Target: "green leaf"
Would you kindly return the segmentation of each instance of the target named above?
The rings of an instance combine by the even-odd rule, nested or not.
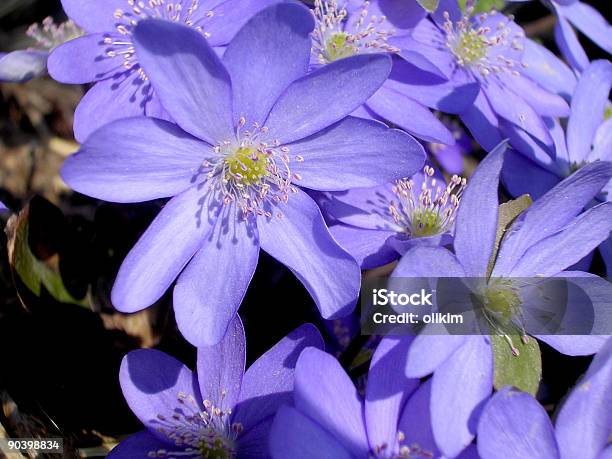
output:
[[[438,7],[439,3],[439,0],[417,0],[421,7],[427,11],[427,12],[432,13],[436,11]]]
[[[12,216],[7,225],[7,232],[9,260],[14,272],[28,289],[36,296],[40,298],[43,287],[57,302],[87,306],[86,298],[76,299],[69,293],[64,284],[59,269],[59,256],[55,254],[44,261],[37,258],[32,251],[29,245],[29,221],[30,207],[28,206],[17,215]]]
[[[350,364],[348,369],[352,370],[366,363],[371,359],[373,355],[373,351],[369,349],[361,349]]]
[[[505,0],[477,0],[474,2],[475,6],[474,9],[475,13],[490,12],[493,8],[500,12],[505,6]],[[458,2],[463,12],[466,8],[466,0],[458,0]]]
[[[526,344],[521,341],[520,337],[515,335],[511,337],[513,344],[520,352],[516,357],[512,352],[509,344],[503,336],[491,335],[494,358],[494,386],[497,390],[505,386],[510,385],[535,396],[540,382],[542,372],[541,355],[539,346],[537,340],[531,337]]]
[[[499,248],[506,231],[518,216],[531,205],[533,201],[527,193],[515,199],[499,205],[498,222],[495,243],[492,255],[488,265],[487,276],[490,276],[493,269]]]

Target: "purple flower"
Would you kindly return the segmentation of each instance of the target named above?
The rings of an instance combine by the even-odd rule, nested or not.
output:
[[[85,30],[87,34],[56,49],[49,58],[49,71],[52,77],[60,82],[73,84],[96,83],[83,98],[75,113],[74,130],[76,139],[82,142],[94,131],[105,124],[118,119],[142,115],[171,120],[170,114],[162,106],[161,101],[142,68],[133,38],[134,30],[139,21],[149,18],[161,19],[191,27],[207,39],[210,45],[220,53],[238,31],[252,16],[266,7],[284,0],[149,0],[140,2],[135,0],[61,0],[66,14]]]
[[[401,179],[392,184],[388,183],[376,187],[352,189],[344,192],[331,192],[322,194],[318,199],[319,204],[328,219],[336,223],[330,226],[331,233],[339,244],[353,256],[363,269],[370,269],[381,266],[397,259],[411,248],[418,245],[446,245],[452,243],[452,237],[455,215],[466,180],[454,175],[446,185],[444,177],[430,166],[425,166],[424,170],[415,175],[410,179]]]
[[[601,48],[609,53],[612,53],[612,28],[605,18],[593,7],[577,0],[552,0],[542,2],[546,6],[550,8],[556,16],[555,33],[556,42],[567,61],[576,69],[581,72],[589,65],[589,60],[577,37],[572,25],[589,38]],[[526,1],[524,0],[510,0],[514,1]]]
[[[315,68],[353,55],[375,53],[393,53],[393,69],[388,80],[354,115],[369,119],[386,120],[427,141],[452,145],[456,140],[445,125],[429,111],[427,107],[451,113],[459,113],[473,102],[478,90],[477,85],[464,82],[448,81],[430,73],[421,71],[416,67],[425,60],[407,49],[401,49],[412,29],[427,13],[415,0],[401,1],[374,0],[370,1],[352,0],[341,2],[334,0],[315,0],[314,13],[316,24],[313,34],[313,50],[311,64]]]
[[[599,60],[593,62],[584,70],[576,87],[571,105],[571,113],[568,121],[566,134],[558,121],[548,120],[555,143],[555,150],[544,149],[538,144],[527,139],[516,139],[515,147],[519,152],[512,150],[507,153],[502,174],[502,178],[506,187],[513,196],[529,193],[533,199],[538,199],[560,181],[587,164],[599,161],[612,161],[612,120],[609,116],[609,102],[608,97],[612,83],[612,65],[609,61]],[[612,273],[612,242],[609,238],[600,247],[609,272]],[[597,199],[610,201],[612,190],[612,182],[608,182]]]
[[[547,116],[567,116],[569,112],[567,105],[561,97],[551,93],[535,82],[525,70],[534,62],[541,64],[542,59],[557,59],[538,52],[534,44],[525,38],[523,30],[509,18],[495,11],[473,15],[471,7],[463,16],[456,2],[443,0],[432,20],[426,18],[420,21],[402,47],[419,54],[426,60],[439,77],[451,84],[477,83],[480,90],[473,103],[460,112],[461,118],[474,137],[486,150],[490,150],[503,139],[499,131],[524,131],[546,145],[552,145],[552,139],[542,117]],[[554,70],[559,66],[557,61],[549,66]]]
[[[606,345],[595,357],[586,373],[563,403],[555,418],[554,428],[544,408],[528,394],[506,387],[493,396],[484,409],[478,427],[478,451],[482,459],[497,459],[501,450],[505,459],[576,459],[603,459],[611,457],[612,447],[609,442],[609,436],[612,428],[612,344],[610,338]]]
[[[444,123],[451,131],[455,140],[454,145],[446,145],[438,143],[430,143],[426,145],[429,152],[435,159],[440,166],[442,170],[450,174],[461,174],[464,169],[464,156],[472,151],[472,141],[463,128],[459,124],[453,120],[443,120]]]
[[[217,345],[197,348],[197,369],[195,373],[174,358],[160,351],[149,349],[133,351],[126,355],[122,362],[119,377],[123,393],[129,406],[146,428],[123,441],[109,454],[109,458],[193,457],[216,458],[232,458],[236,457],[263,458],[268,457],[268,436],[274,415],[280,406],[291,401],[294,382],[294,371],[296,360],[304,348],[323,348],[322,339],[316,328],[309,324],[303,325],[285,337],[253,363],[245,372],[245,336],[241,321],[237,316],[232,322],[225,337]]]
[[[501,302],[494,305],[497,309],[508,310],[520,296],[504,278],[567,276],[596,277],[587,273],[562,271],[578,261],[609,236],[612,228],[612,203],[604,203],[582,212],[586,203],[592,200],[612,176],[612,164],[602,161],[585,166],[553,188],[522,213],[507,231],[492,267],[488,265],[493,255],[498,217],[498,185],[504,149],[502,145],[488,155],[474,172],[464,193],[456,217],[453,253],[443,247],[416,247],[403,256],[393,273],[393,277],[468,277],[489,278],[486,292],[494,292]],[[482,404],[491,394],[493,387],[493,356],[490,339],[486,336],[440,336],[421,334],[414,341],[407,356],[406,373],[408,377],[422,377],[433,372],[431,411],[434,436],[441,450],[451,458],[471,442],[476,432],[476,423]],[[601,336],[536,335],[540,339],[566,355],[588,355],[597,352],[605,340]],[[561,325],[570,327],[572,319],[571,308],[584,304],[569,300],[567,306],[567,322]],[[514,351],[512,339],[506,336],[509,344]],[[593,308],[607,307],[598,303]]]
[[[360,272],[356,263],[332,238],[315,203],[300,187],[324,191],[370,186],[417,172],[424,162],[424,150],[411,136],[375,121],[346,117],[379,87],[389,74],[390,57],[377,53],[344,59],[307,75],[313,17],[304,6],[282,3],[257,14],[236,36],[220,60],[208,44],[196,31],[167,21],[143,20],[135,29],[133,37],[139,59],[155,91],[178,126],[161,120],[139,117],[114,122],[94,133],[77,154],[66,161],[62,177],[77,191],[113,202],[137,202],[166,197],[173,197],[130,252],[119,271],[112,293],[113,304],[121,311],[134,312],[156,302],[178,276],[173,296],[179,330],[195,345],[210,344],[220,340],[241,301],[256,267],[260,247],[292,270],[310,292],[325,319],[347,315],[354,307],[360,285]]]
[[[25,50],[19,50],[8,53],[0,53],[0,82],[24,82],[43,75],[47,72],[47,59],[51,51],[58,46],[81,35],[82,31],[71,21],[67,21],[58,25],[54,24],[52,17],[47,17],[40,25],[34,24],[29,27],[26,33],[35,43],[33,47]]]
[[[609,53],[612,53],[612,28],[605,18],[593,7],[580,1],[552,1],[549,5],[558,18],[555,27],[555,38],[560,50],[571,66],[580,71],[584,70],[589,65],[589,60],[579,41],[577,36],[571,25],[575,27],[601,48]]]
[[[407,379],[402,372],[402,363],[411,339],[386,339],[376,349],[370,367],[364,401],[348,376],[335,358],[318,349],[308,348],[303,351],[296,364],[293,406],[280,407],[274,420],[270,434],[270,451],[273,458],[333,459],[406,458],[440,458],[440,453],[432,435],[429,413],[429,405],[431,401],[431,380],[419,385],[418,379]],[[474,451],[471,447],[461,457],[465,459],[473,457]]]

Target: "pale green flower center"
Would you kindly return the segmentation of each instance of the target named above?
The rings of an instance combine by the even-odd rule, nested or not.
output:
[[[327,40],[325,48],[325,56],[329,62],[332,62],[344,58],[349,57],[357,53],[357,48],[350,42],[348,34],[344,32],[336,32]]]
[[[313,43],[313,53],[319,64],[325,64],[358,54],[378,52],[398,53],[399,49],[389,44],[387,40],[395,34],[395,30],[386,28],[387,21],[385,16],[378,16],[370,14],[370,1],[364,1],[360,10],[352,13],[350,19],[345,7],[339,5],[338,0],[314,0],[315,7],[313,11],[316,25],[312,33]]]
[[[461,32],[455,45],[452,50],[458,60],[467,65],[469,65],[482,59],[486,56],[489,46],[485,37],[477,31],[473,29],[469,29]]]
[[[158,414],[154,422],[158,425],[156,430],[176,444],[169,449],[160,449],[149,451],[146,455],[151,458],[164,458],[168,459],[182,457],[188,458],[219,459],[234,459],[236,455],[236,440],[243,431],[243,426],[239,423],[231,423],[232,410],[216,406],[208,399],[204,400],[200,406],[193,396],[180,392],[177,398],[177,408],[171,416]],[[227,391],[223,390],[221,394],[221,401],[225,398]]]
[[[226,169],[225,176],[226,180],[236,180],[246,186],[254,185],[261,182],[263,178],[267,176],[267,159],[265,154],[257,151],[253,148],[245,147],[239,147],[233,155],[229,156],[225,159],[226,165]]]
[[[290,151],[289,147],[280,145],[279,139],[271,138],[267,128],[256,123],[246,129],[246,118],[241,117],[236,128],[236,138],[219,142],[213,149],[213,156],[203,161],[201,172],[206,175],[208,186],[225,205],[235,205],[241,210],[244,217],[253,214],[272,217],[271,209],[277,204],[288,201],[290,195],[299,192],[293,184],[301,179],[301,174],[291,171],[289,163],[301,163],[305,159],[301,155],[289,156]],[[279,210],[276,215],[282,217]]]
[[[433,177],[435,171],[430,166],[424,166],[422,188],[415,187],[413,180],[399,179],[393,188],[393,192],[397,196],[398,200],[389,204],[389,211],[395,223],[408,235],[413,238],[433,236],[451,231],[461,196],[466,185],[466,179],[453,175],[448,185],[438,183],[437,179]]]
[[[515,32],[510,25],[512,18],[508,18],[494,11],[473,16],[474,11],[472,7],[467,9],[466,14],[457,22],[451,21],[449,13],[444,11],[445,22],[443,27],[446,35],[445,44],[448,50],[453,54],[458,65],[475,71],[484,77],[493,74],[505,72],[518,76],[520,67],[526,67],[526,64],[513,60],[511,51],[522,51],[524,36],[523,32]],[[489,26],[492,16],[497,21],[497,25]],[[497,52],[492,52],[493,48]]]
[[[500,280],[495,281],[487,287],[483,296],[485,308],[499,318],[505,323],[510,321],[516,314],[521,304],[521,299],[509,280]]]

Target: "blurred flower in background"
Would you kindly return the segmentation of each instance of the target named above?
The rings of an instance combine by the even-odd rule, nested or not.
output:
[[[39,24],[33,24],[27,29],[26,34],[32,41],[32,46],[24,50],[18,50],[7,53],[0,53],[0,81],[11,82],[24,82],[43,75],[47,73],[47,60],[50,52],[60,45],[82,35],[83,31],[71,20],[56,24],[52,17],[47,17]]]

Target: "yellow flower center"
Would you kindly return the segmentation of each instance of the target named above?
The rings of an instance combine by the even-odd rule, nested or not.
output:
[[[199,450],[203,459],[232,459],[234,456],[234,454],[231,447],[226,444],[221,438],[217,437],[213,439],[205,441],[201,440],[199,444]]]
[[[267,160],[265,154],[255,150],[255,148],[239,147],[233,155],[226,158],[226,166],[227,166],[225,179],[229,180],[233,180],[246,186],[250,186],[258,184],[267,174]]]
[[[417,209],[411,214],[413,229],[412,237],[424,237],[436,235],[440,232],[444,223],[440,217],[439,213],[430,209],[422,209],[424,210]]]
[[[497,280],[488,286],[484,293],[484,305],[486,309],[502,320],[502,322],[509,322],[517,313],[521,304],[520,298],[517,292],[513,288],[510,280]]]
[[[342,32],[336,32],[327,41],[325,46],[326,58],[330,62],[349,57],[355,54],[357,50],[353,44],[349,41],[349,34]]]
[[[458,40],[452,51],[458,59],[463,65],[469,65],[482,59],[487,55],[489,45],[485,36],[474,29],[469,29],[462,32]]]

